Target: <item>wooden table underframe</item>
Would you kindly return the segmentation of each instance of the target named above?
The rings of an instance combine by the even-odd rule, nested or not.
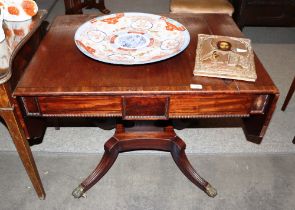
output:
[[[16,106],[25,116],[40,119],[54,117],[91,117],[118,118],[115,134],[105,144],[105,152],[101,161],[91,175],[76,188],[73,193],[76,198],[80,197],[105,175],[115,161],[120,152],[142,149],[162,150],[170,152],[175,162],[186,177],[202,190],[212,197],[216,196],[216,190],[193,169],[185,154],[185,143],[176,135],[170,122],[171,119],[192,118],[214,118],[235,117],[244,118],[244,130],[248,140],[257,143],[261,143],[275,108],[279,92],[256,55],[255,61],[258,78],[255,83],[204,77],[194,77],[192,73],[197,43],[197,34],[202,33],[235,36],[239,37],[243,36],[229,15],[205,14],[201,15],[191,14],[166,14],[170,17],[184,24],[189,30],[191,37],[191,41],[187,49],[182,53],[168,60],[152,64],[133,66],[112,65],[95,61],[85,56],[78,50],[73,41],[73,37],[76,30],[82,23],[94,17],[93,15],[83,15],[63,16],[56,18],[14,92]],[[200,90],[190,89],[190,84],[201,84],[204,88]],[[135,122],[135,126],[130,128],[124,125],[129,121]],[[161,121],[161,126],[155,126],[150,122]]]

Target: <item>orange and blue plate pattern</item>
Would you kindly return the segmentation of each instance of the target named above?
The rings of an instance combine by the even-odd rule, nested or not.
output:
[[[78,48],[86,55],[96,60],[108,63],[128,65],[143,64],[155,62],[170,58],[182,52],[188,45],[190,40],[190,36],[188,31],[181,23],[166,17],[144,13],[118,13],[105,16],[100,16],[89,21],[80,26],[76,32],[74,40]]]

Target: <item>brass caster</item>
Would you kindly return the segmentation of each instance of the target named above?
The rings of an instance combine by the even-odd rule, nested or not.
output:
[[[72,194],[74,197],[75,198],[85,197],[83,196],[84,194],[84,187],[80,185],[76,188],[75,188],[73,192],[72,193]]]
[[[205,192],[208,196],[213,198],[214,197],[217,195],[217,190],[208,183],[208,184],[205,189]]]

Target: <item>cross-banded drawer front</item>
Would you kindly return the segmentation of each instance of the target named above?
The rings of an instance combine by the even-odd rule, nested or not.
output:
[[[202,95],[194,96],[190,95],[184,96],[171,96],[170,100],[170,104],[169,117],[174,118],[187,118],[200,117],[204,117],[209,116],[207,117],[218,116],[222,117],[231,116],[245,116],[249,114],[251,109],[252,101],[252,97],[248,95],[223,95],[219,94],[217,95]]]
[[[113,96],[85,96],[81,97],[77,96],[56,96],[51,97],[37,97],[33,100],[29,97],[24,97],[22,101],[23,101],[25,109],[26,109],[27,115],[42,116],[74,116],[99,117],[103,117],[122,116],[121,97]]]
[[[168,117],[169,97],[165,96],[125,96],[127,97],[123,97],[123,119],[130,120],[147,120],[168,119]]]

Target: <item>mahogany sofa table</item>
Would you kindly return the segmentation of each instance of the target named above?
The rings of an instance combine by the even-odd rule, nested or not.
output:
[[[164,15],[173,18],[187,27],[191,36],[191,41],[187,49],[179,55],[164,61],[151,64],[128,66],[107,64],[90,59],[79,51],[73,40],[75,32],[82,23],[95,17],[91,15],[84,15],[62,16],[56,18],[26,70],[14,93],[18,108],[23,108],[24,116],[36,118],[59,117],[94,117],[117,118],[116,132],[105,144],[105,152],[101,161],[93,172],[72,192],[75,197],[80,197],[105,175],[115,161],[120,152],[143,149],[161,150],[170,152],[177,165],[186,177],[202,190],[212,197],[216,196],[216,190],[196,172],[187,159],[185,152],[185,143],[175,133],[169,120],[180,118],[209,118],[238,117],[244,119],[244,128],[247,139],[256,143],[260,143],[271,119],[278,97],[278,90],[257,57],[255,57],[255,61],[258,79],[255,83],[241,81],[202,77],[193,77],[193,71],[198,33],[208,34],[226,35],[239,37],[243,36],[230,16],[213,14],[168,14]],[[200,84],[204,87],[199,90],[191,89],[189,84]],[[126,122],[134,122],[134,126],[125,126]]]

